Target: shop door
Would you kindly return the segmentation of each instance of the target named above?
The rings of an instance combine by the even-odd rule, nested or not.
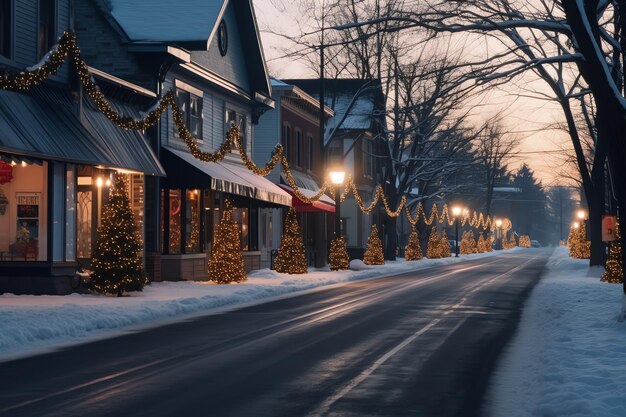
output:
[[[95,228],[94,223],[95,219],[94,212],[94,204],[95,202],[93,190],[89,187],[83,187],[79,186],[77,193],[77,258],[83,260],[87,260],[91,259],[92,253],[92,246],[95,241]]]
[[[271,209],[261,209],[260,212],[260,238],[261,266],[263,268],[269,268],[271,261],[271,251],[273,247],[273,224],[272,220],[273,214]]]

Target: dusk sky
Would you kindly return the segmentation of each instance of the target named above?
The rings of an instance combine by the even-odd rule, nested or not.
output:
[[[474,115],[477,125],[500,111],[504,113],[506,126],[519,137],[519,154],[509,163],[513,169],[525,162],[531,166],[546,185],[560,185],[568,182],[558,176],[557,172],[562,164],[561,157],[554,151],[565,147],[570,148],[568,135],[561,131],[557,131],[548,127],[563,120],[562,112],[556,103],[527,97],[529,90],[541,91],[546,85],[529,75],[504,87],[488,89],[481,97],[479,109]],[[265,53],[271,75],[281,78],[314,77],[315,73],[301,61],[280,59],[289,43],[281,37],[268,33],[267,29],[270,25],[273,31],[292,35],[299,34],[299,24],[306,28],[306,22],[299,22],[297,7],[292,2],[281,0],[254,0],[255,7]],[[483,39],[479,39],[473,44],[474,50],[482,50],[483,54],[488,54]]]

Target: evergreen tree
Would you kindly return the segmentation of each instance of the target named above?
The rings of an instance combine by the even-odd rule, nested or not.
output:
[[[586,241],[586,229],[585,222],[580,222],[578,228],[574,228],[574,232],[571,234],[570,251],[570,256],[575,258],[582,259],[589,259],[591,255],[590,250],[590,241]]]
[[[125,292],[132,291],[141,291],[147,282],[147,277],[144,270],[141,253],[142,247],[142,240],[131,209],[125,181],[121,175],[116,175],[111,190],[109,200],[103,207],[101,224],[98,228],[98,238],[92,256],[92,267],[91,278],[87,286],[100,293],[121,295]]]
[[[437,227],[432,227],[431,232],[427,246],[427,250],[426,255],[429,259],[441,258],[441,243],[437,231]]]
[[[329,257],[329,266],[331,270],[344,270],[349,268],[349,257],[347,251],[346,244],[346,240],[343,236],[339,236],[332,240],[330,248]]]
[[[471,252],[469,253],[478,253],[477,241],[476,243],[474,232],[470,230],[469,232],[468,230],[468,237],[470,250]]]
[[[371,232],[364,255],[364,263],[368,265],[384,265],[384,258],[382,244],[376,225],[372,225]]]
[[[237,223],[233,220],[232,215],[233,206],[231,201],[227,199],[225,201],[223,214],[219,224],[215,227],[208,267],[210,279],[220,284],[226,284],[234,282],[241,282],[246,280],[243,257],[241,253],[241,239]]]
[[[477,244],[477,252],[480,253],[484,253],[489,251],[488,247],[487,246],[489,243],[488,239],[485,239],[482,233],[479,233],[479,238]]]
[[[472,248],[472,246],[470,242],[469,235],[470,231],[465,231],[463,234],[462,239],[460,245],[460,254],[469,254],[473,253]]]
[[[405,248],[405,260],[407,261],[422,260],[422,251],[420,245],[418,233],[416,229],[415,225],[413,225],[412,230],[409,236],[408,242]]]
[[[450,244],[445,230],[443,230],[440,242],[440,252],[441,256],[439,257],[450,257],[451,255]]]
[[[275,262],[275,268],[277,272],[293,274],[300,274],[307,273],[307,265],[305,253],[305,249],[300,228],[296,216],[295,208],[291,207],[287,214],[278,252]]]
[[[609,254],[605,266],[605,271],[601,277],[601,281],[611,283],[623,283],[623,268],[621,258],[621,235],[619,227],[619,219],[615,226],[616,233],[615,234],[615,240],[611,241],[609,245]]]

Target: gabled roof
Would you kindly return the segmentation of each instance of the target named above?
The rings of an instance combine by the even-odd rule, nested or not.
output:
[[[384,98],[381,85],[379,80],[345,79],[332,79],[324,81],[324,103],[335,111],[335,117],[328,122],[327,131],[335,129],[339,131],[348,130],[368,130],[375,129],[376,119],[380,119],[384,108]],[[290,84],[294,84],[319,101],[320,79],[287,79],[282,82]],[[381,120],[384,124],[384,115]]]
[[[270,80],[273,92],[279,92],[283,94],[288,94],[301,100],[307,103],[315,108],[319,109],[319,100],[313,97],[297,86],[292,84],[288,84],[280,80],[275,78],[271,78]],[[327,117],[331,117],[334,116],[334,112],[329,106],[324,106],[324,110]]]
[[[117,22],[132,42],[181,42],[208,41],[228,2],[223,0],[101,0],[110,14]]]

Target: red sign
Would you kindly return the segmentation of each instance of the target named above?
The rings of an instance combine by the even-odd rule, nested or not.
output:
[[[12,170],[13,168],[11,165],[6,163],[2,161],[0,161],[0,184],[4,184],[10,182],[13,178]]]
[[[602,215],[602,241],[606,242],[615,240],[616,229],[617,223],[617,217],[610,215]]]

